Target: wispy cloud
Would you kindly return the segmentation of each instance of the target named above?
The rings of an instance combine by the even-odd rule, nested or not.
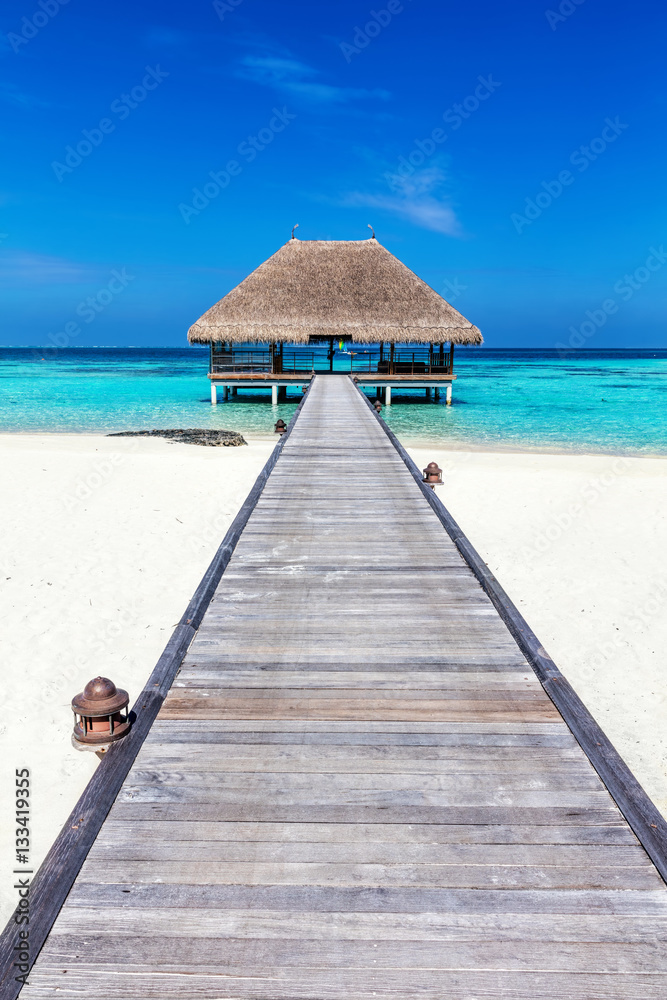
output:
[[[370,90],[362,88],[340,87],[322,82],[318,79],[320,71],[292,58],[281,55],[268,54],[266,55],[246,55],[240,61],[235,70],[235,76],[292,96],[300,97],[314,103],[329,105],[343,104],[357,100],[388,100],[391,96],[388,91],[378,88]]]
[[[31,108],[42,108],[51,107],[50,103],[42,100],[24,92],[14,83],[7,81],[0,81],[0,101],[10,105],[24,109]]]
[[[364,207],[375,208],[403,218],[417,226],[447,235],[457,237],[463,236],[462,227],[446,193],[446,175],[439,167],[431,167],[420,171],[416,169],[410,177],[402,178],[396,177],[393,187],[393,193],[354,191],[346,193],[341,199],[340,204],[346,207]]]
[[[12,250],[8,249],[0,250],[0,282],[3,287],[30,286],[59,284],[77,284],[95,279],[100,271],[104,273],[102,268],[77,263],[63,258],[21,250]]]

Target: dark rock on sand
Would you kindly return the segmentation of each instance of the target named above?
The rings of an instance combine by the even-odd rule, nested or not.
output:
[[[154,436],[163,437],[178,442],[213,447],[234,447],[248,444],[240,433],[231,431],[194,428],[188,429],[157,429],[142,431],[135,431],[117,432],[106,436]]]

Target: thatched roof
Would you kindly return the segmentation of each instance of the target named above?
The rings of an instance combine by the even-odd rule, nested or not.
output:
[[[304,241],[293,238],[206,312],[189,330],[188,339],[194,343],[225,342],[283,342],[291,344],[308,344],[310,336],[344,338],[359,343],[396,342],[482,344],[481,333],[451,305],[373,238],[361,241]]]

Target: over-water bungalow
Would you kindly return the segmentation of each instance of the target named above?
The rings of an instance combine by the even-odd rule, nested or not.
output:
[[[211,403],[216,404],[218,387],[223,389],[225,400],[231,390],[271,386],[273,403],[285,398],[288,386],[303,384],[315,374],[349,372],[362,385],[375,386],[379,397],[390,404],[392,387],[424,388],[427,396],[437,399],[445,388],[447,403],[451,402],[455,344],[476,345],[483,343],[480,331],[374,238],[358,241],[305,241],[293,238],[213,306],[188,331],[189,342],[210,344]]]

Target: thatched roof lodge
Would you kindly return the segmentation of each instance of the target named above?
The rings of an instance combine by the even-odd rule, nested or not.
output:
[[[438,379],[452,383],[454,344],[481,345],[481,331],[375,239],[352,241],[305,241],[293,238],[199,318],[188,331],[189,342],[211,344],[211,384],[237,385],[269,381],[281,387],[317,372],[348,370],[366,381],[406,384],[408,380],[423,385]],[[372,350],[353,350],[355,346],[374,345]]]
[[[361,241],[304,241],[292,238],[209,310],[190,328],[188,336],[191,343],[232,342],[308,344],[311,337],[344,339],[359,343],[429,343],[482,344],[481,332],[374,238]]]

